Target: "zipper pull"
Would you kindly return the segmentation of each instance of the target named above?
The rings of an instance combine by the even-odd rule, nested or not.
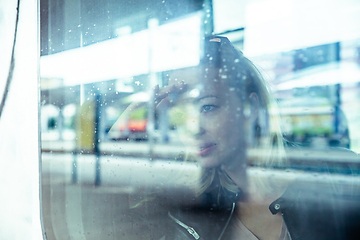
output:
[[[192,227],[188,227],[187,230],[195,239],[199,239],[200,237],[198,234]]]

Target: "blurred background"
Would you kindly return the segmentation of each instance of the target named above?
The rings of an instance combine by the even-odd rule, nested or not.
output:
[[[309,178],[326,183],[327,177],[317,177],[319,173],[331,170],[344,190],[348,184],[358,181],[360,170],[357,154],[360,150],[360,39],[360,2],[352,0],[311,1],[259,0],[238,1],[234,0],[187,0],[177,1],[155,0],[148,1],[82,0],[40,0],[40,116],[41,136],[43,221],[47,239],[116,239],[142,239],[159,239],[152,227],[161,223],[163,214],[161,208],[151,213],[139,207],[137,215],[131,215],[130,207],[140,199],[151,186],[161,185],[168,190],[168,194],[183,201],[189,190],[185,182],[166,181],[168,176],[184,170],[195,175],[200,173],[200,168],[193,162],[183,162],[185,151],[184,147],[177,137],[171,114],[155,109],[152,103],[151,88],[156,85],[167,86],[168,71],[198,65],[201,59],[203,37],[214,34],[228,37],[233,44],[255,63],[264,76],[279,106],[279,110],[270,114],[281,114],[283,136],[286,141],[288,157],[293,168],[304,170]],[[122,115],[132,101],[144,102],[144,106],[128,115]],[[250,158],[259,153],[252,148],[249,153]],[[122,120],[115,123],[121,115]]]

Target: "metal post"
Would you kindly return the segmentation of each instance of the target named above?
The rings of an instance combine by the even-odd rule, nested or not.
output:
[[[146,129],[148,137],[149,145],[149,157],[152,161],[153,159],[154,141],[155,141],[154,137],[155,123],[155,102],[154,104],[155,98],[154,91],[150,91],[150,98],[148,108],[149,106],[148,115],[148,120],[147,129]],[[151,19],[148,21],[149,41],[149,65],[150,85],[151,89],[158,83],[157,76],[156,72],[153,71],[152,60],[153,62],[153,43],[154,45],[153,39],[153,35],[159,24],[157,19]]]
[[[101,111],[100,104],[101,106],[101,96],[99,92],[96,96],[95,108],[95,112],[94,131],[94,153],[96,157],[95,172],[95,184],[96,186],[100,185],[101,181],[100,170],[100,151],[99,147],[100,139],[100,131]]]
[[[334,132],[335,134],[339,133],[340,115],[340,104],[341,106],[340,91],[341,87],[340,84],[336,84],[335,87],[335,100],[334,115]]]
[[[72,172],[72,181],[73,183],[77,183],[78,179],[77,168],[77,156],[78,152],[76,148],[72,153],[73,153],[73,157]]]
[[[205,36],[209,36],[213,35],[214,31],[214,27],[213,12],[213,5],[212,0],[204,0],[204,9],[203,7],[204,14],[203,18],[204,26],[204,32]]]

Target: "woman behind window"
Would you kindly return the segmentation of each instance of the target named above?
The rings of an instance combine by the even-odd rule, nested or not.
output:
[[[205,39],[204,56],[199,66],[176,70],[169,72],[169,86],[161,89],[155,87],[155,103],[160,110],[168,109],[171,125],[175,126],[179,138],[186,148],[186,160],[196,161],[202,169],[201,180],[191,179],[197,197],[185,196],[186,205],[179,204],[182,200],[166,197],[167,204],[160,203],[164,196],[157,198],[146,196],[139,202],[154,208],[160,208],[164,215],[156,228],[149,227],[149,231],[163,240],[186,239],[282,240],[293,239],[357,239],[358,214],[351,213],[352,210],[359,211],[359,205],[355,201],[349,202],[330,187],[302,179],[298,180],[300,174],[289,172],[275,104],[259,72],[251,61],[244,57],[242,53],[234,48],[227,38],[215,36]],[[188,180],[188,172],[164,177],[164,181],[183,182]],[[150,195],[154,192],[163,195],[167,193],[159,187],[155,190],[147,189],[145,195]],[[131,111],[144,104],[133,103],[126,111]]]
[[[335,209],[339,201],[330,189],[323,189],[311,184],[303,184],[292,180],[291,174],[286,173],[287,163],[284,152],[282,137],[278,122],[273,100],[259,72],[253,64],[224,37],[212,37],[205,40],[205,53],[201,64],[197,67],[173,71],[169,75],[169,84],[172,88],[157,93],[159,103],[171,105],[170,114],[182,143],[187,147],[188,158],[197,161],[203,170],[200,187],[196,189],[202,202],[201,206],[169,211],[168,215],[176,230],[164,239],[260,239],[264,240],[303,239],[349,239],[350,235],[346,235],[345,217],[343,213]]]

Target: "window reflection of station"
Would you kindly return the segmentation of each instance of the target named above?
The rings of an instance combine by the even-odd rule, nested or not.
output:
[[[43,8],[49,11],[42,11],[42,18],[47,19],[48,25],[44,24],[41,28],[43,37],[42,41],[41,74],[42,130],[43,150],[54,148],[62,149],[65,141],[69,151],[81,142],[88,146],[78,146],[92,149],[98,142],[115,141],[147,141],[151,138],[155,141],[163,138],[158,133],[157,114],[151,118],[148,117],[148,109],[144,108],[131,115],[113,134],[108,134],[109,130],[124,110],[134,99],[146,102],[149,97],[148,91],[150,87],[158,84],[162,87],[164,79],[162,71],[171,69],[185,67],[198,64],[200,53],[200,39],[204,18],[203,10],[206,4],[202,1],[195,2],[191,1],[181,3],[181,9],[176,2],[157,2],[153,4],[139,1],[133,4],[126,4],[126,10],[121,2],[113,2],[107,5],[97,6],[101,9],[93,9],[94,1],[64,1],[64,6],[58,6],[55,1],[43,1]],[[52,10],[54,6],[59,7],[64,16],[53,14]],[[74,14],[68,15],[70,7]],[[97,130],[93,130],[98,122]],[[150,133],[149,129],[155,130]]]
[[[64,1],[64,5],[60,6],[63,15],[54,14],[51,9],[57,4],[52,1],[42,3],[47,11],[42,12],[42,18],[47,19],[48,25],[42,25],[42,43],[41,72],[42,130],[43,150],[55,148],[54,142],[67,142],[68,150],[75,147],[82,135],[92,136],[87,146],[96,144],[134,142],[141,144],[159,143],[181,145],[176,139],[172,126],[169,122],[166,137],[159,129],[159,112],[149,117],[150,108],[145,108],[132,115],[115,132],[107,133],[132,99],[149,101],[148,89],[156,84],[163,86],[166,82],[166,70],[197,65],[201,54],[201,35],[207,35],[212,31],[226,36],[258,65],[272,87],[274,95],[279,102],[283,125],[284,137],[291,145],[317,149],[326,149],[332,147],[344,147],[357,151],[360,147],[357,108],[359,87],[359,36],[343,40],[328,36],[321,36],[315,41],[306,41],[303,45],[283,39],[275,22],[267,22],[255,21],[251,15],[252,7],[239,3],[237,8],[249,14],[239,14],[239,10],[224,13],[220,1],[186,1],[181,3],[180,9],[175,2],[157,2],[152,6],[144,1],[122,8],[121,1],[99,6],[90,1]],[[99,118],[98,135],[94,136],[95,121],[83,122],[88,127],[83,129],[78,127],[85,112],[89,118]],[[259,34],[268,32],[265,28],[272,29],[273,34],[264,40],[258,48]],[[285,14],[278,17],[286,19],[289,15]],[[345,3],[344,9],[350,9]],[[95,111],[98,103],[99,112]]]
[[[275,95],[279,100],[284,122],[285,137],[297,145],[313,148],[326,149],[333,147],[344,147],[359,152],[358,104],[359,66],[359,40],[358,27],[354,23],[359,21],[359,16],[353,12],[355,6],[349,1],[342,3],[333,1],[325,11],[322,6],[321,0],[315,3],[311,1],[293,2],[270,1],[249,7],[245,32],[244,49],[263,71],[275,91]],[[256,14],[260,5],[271,7],[275,10],[271,12],[262,11],[263,18],[258,18]],[[319,19],[320,14],[323,18]]]
[[[278,168],[260,169],[254,159],[270,153],[256,149],[248,149],[250,172],[278,177],[285,181],[298,176],[294,168],[304,170],[300,180],[307,184],[320,183],[325,187],[338,187],[344,191],[353,191],[352,184],[357,183],[360,171],[358,155],[351,151],[360,152],[360,39],[360,34],[336,39],[331,33],[322,35],[315,28],[324,26],[326,21],[340,29],[338,23],[349,27],[345,32],[360,32],[353,29],[360,17],[349,15],[350,23],[338,18],[335,9],[326,9],[330,14],[318,23],[308,22],[303,16],[309,16],[309,20],[318,19],[317,13],[310,11],[313,0],[293,1],[294,7],[286,1],[188,0],[177,1],[147,0],[134,1],[94,0],[41,0],[40,114],[41,124],[43,207],[45,228],[50,236],[53,229],[62,229],[62,225],[56,226],[51,220],[64,217],[64,226],[78,221],[76,214],[81,215],[85,227],[94,239],[104,239],[111,234],[109,226],[121,226],[123,232],[131,221],[120,222],[118,217],[127,215],[128,196],[145,196],[147,190],[160,185],[175,199],[185,199],[188,186],[181,181],[170,181],[168,179],[185,172],[194,177],[201,175],[201,168],[193,161],[183,162],[186,152],[171,121],[171,116],[166,117],[151,104],[151,88],[158,84],[161,88],[167,84],[169,71],[198,65],[201,58],[203,37],[213,33],[225,36],[252,61],[259,67],[279,105],[278,111],[282,119],[282,131],[288,146],[286,154],[293,169]],[[146,105],[124,118],[118,125],[114,125],[132,101],[142,102]],[[345,2],[341,7],[344,13],[356,7]],[[81,240],[84,236],[73,227],[71,234]],[[331,178],[322,172],[334,173]],[[343,37],[340,31],[333,31]]]
[[[349,98],[349,92],[357,91],[358,87],[360,68],[356,65],[357,58],[352,61],[348,59],[342,59],[340,55],[345,51],[344,47],[338,41],[337,43],[329,44],[291,51],[280,55],[269,57],[275,66],[269,72],[274,75],[272,83],[276,92],[276,97],[279,101],[281,112],[283,119],[285,137],[292,142],[298,143],[304,146],[315,148],[338,147],[350,148],[350,132],[349,128],[357,126],[352,111],[346,107],[349,102],[356,102],[359,100],[354,96]],[[357,136],[353,135],[351,139],[354,145],[357,140]],[[287,61],[289,62],[284,66],[280,63]],[[357,51],[356,47],[351,51]]]

